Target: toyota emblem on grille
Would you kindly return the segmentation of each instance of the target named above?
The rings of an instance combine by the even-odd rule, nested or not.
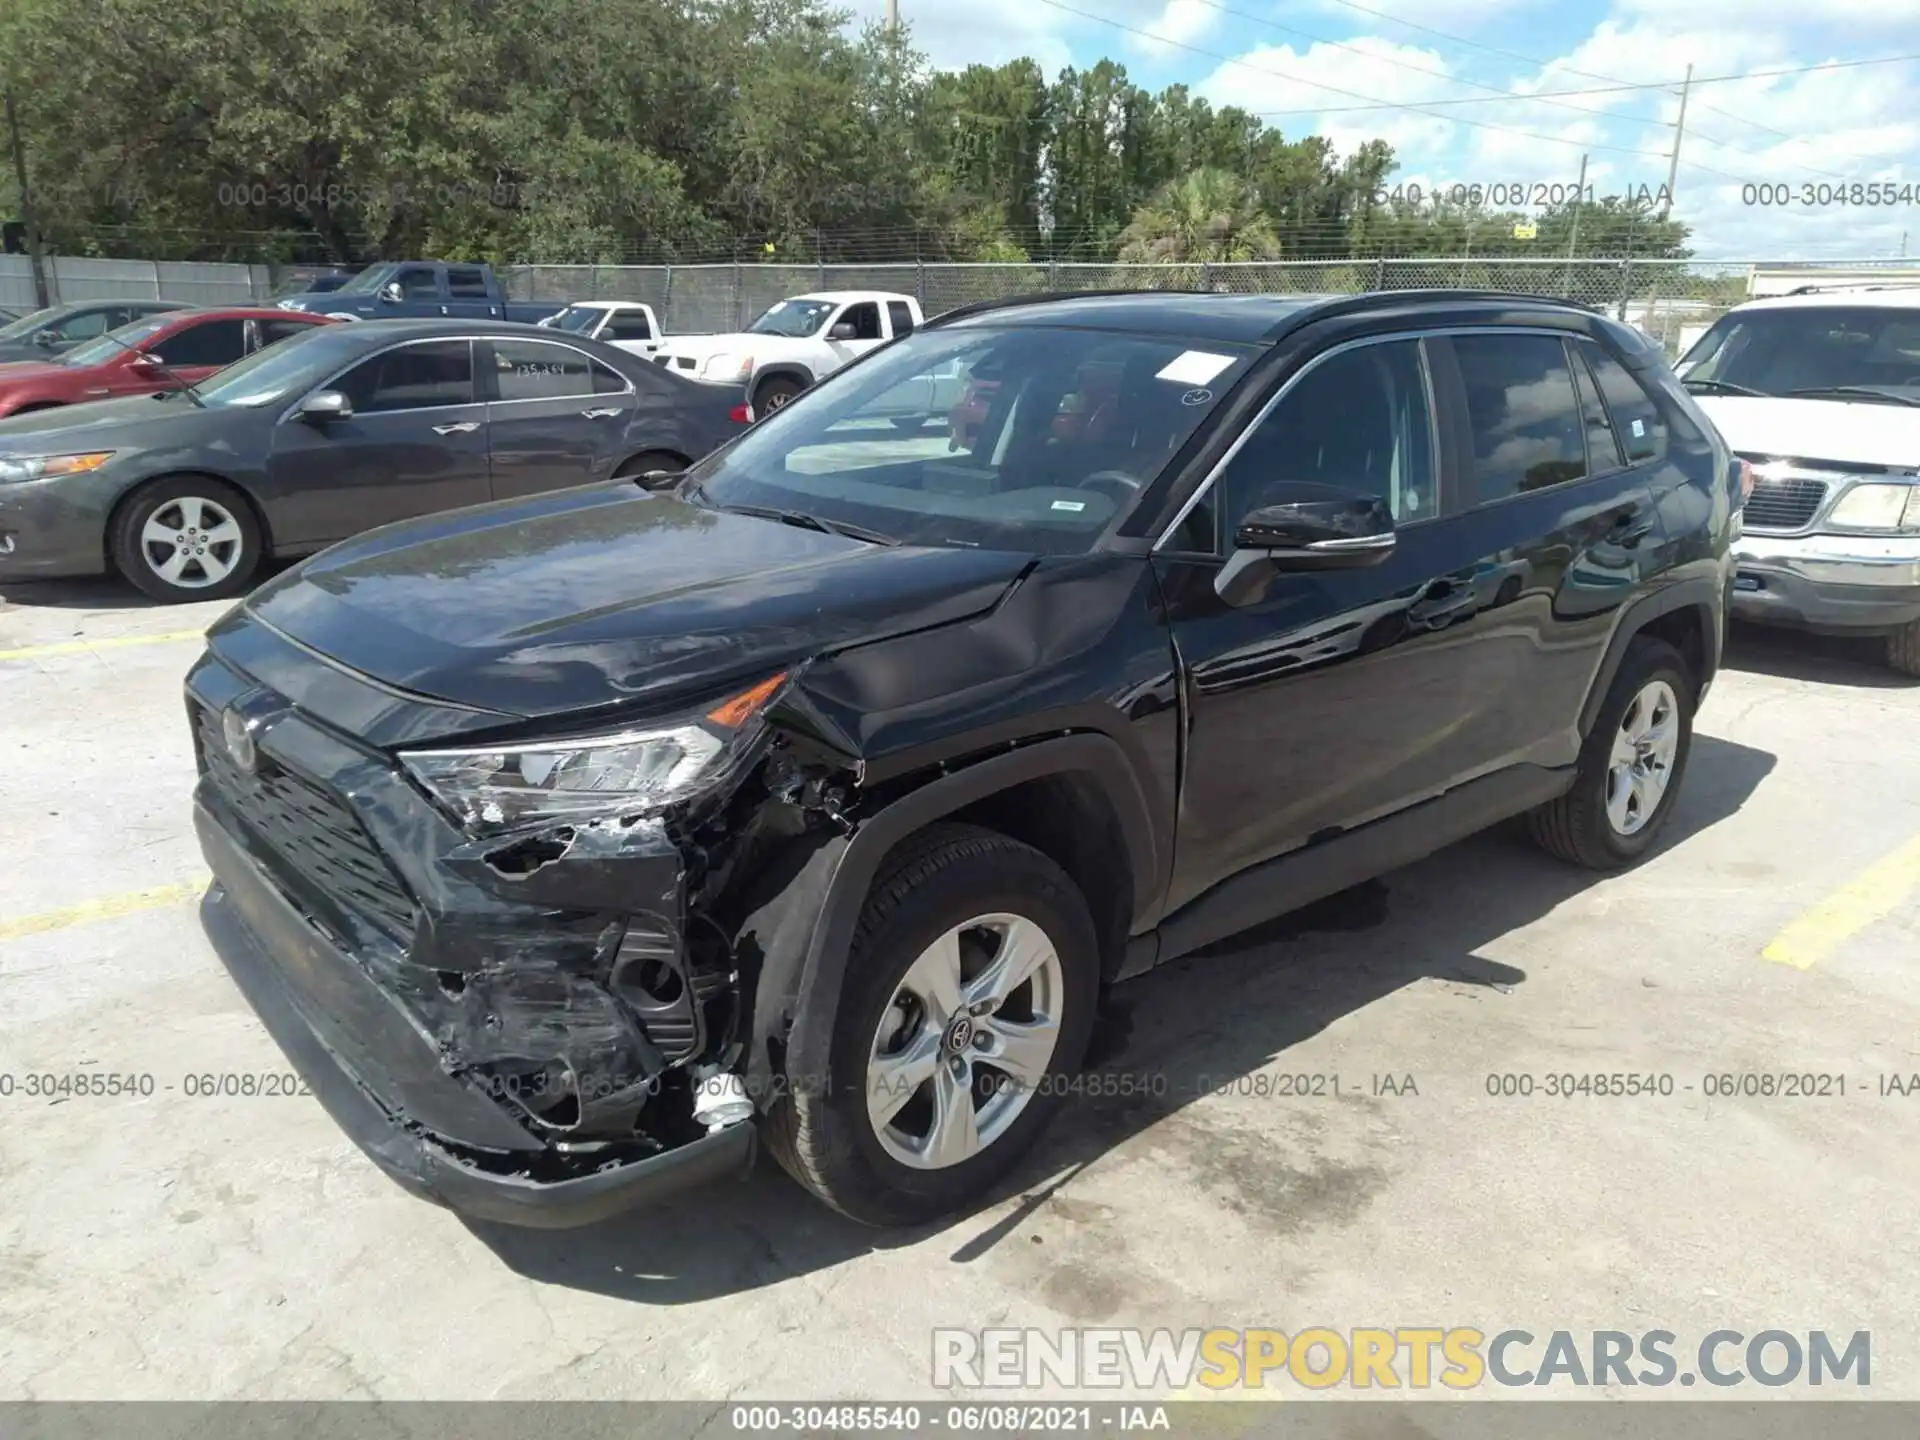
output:
[[[247,773],[254,773],[258,763],[258,755],[253,735],[254,723],[236,709],[227,709],[222,716],[222,731],[228,753],[237,767]]]

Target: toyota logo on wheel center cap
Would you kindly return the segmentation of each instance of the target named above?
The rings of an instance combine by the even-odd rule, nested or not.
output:
[[[964,1014],[955,1018],[948,1028],[943,1040],[944,1046],[950,1054],[959,1054],[970,1045],[974,1034],[974,1024],[970,1017]]]

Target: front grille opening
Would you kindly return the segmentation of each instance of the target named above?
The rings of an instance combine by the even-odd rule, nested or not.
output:
[[[1800,478],[1761,478],[1756,479],[1755,486],[1744,507],[1745,528],[1796,530],[1804,528],[1811,523],[1827,496],[1828,486],[1822,481]]]
[[[346,803],[313,782],[260,755],[254,770],[243,770],[228,751],[217,713],[203,707],[196,716],[195,737],[198,757],[220,800],[278,864],[278,868],[317,892],[345,915],[360,918],[403,946],[413,939],[416,911],[414,901]]]

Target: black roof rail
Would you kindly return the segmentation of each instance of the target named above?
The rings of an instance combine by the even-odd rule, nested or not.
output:
[[[1572,308],[1586,313],[1605,314],[1604,306],[1570,299],[1508,291],[1443,288],[1430,288],[1370,291],[1347,295],[1291,294],[1280,292],[1227,292],[1191,289],[1138,289],[1124,288],[1035,292],[974,302],[941,313],[925,321],[922,328],[936,327],[957,320],[1002,309],[1076,299],[1163,296],[1258,298],[1312,302],[1313,314],[1344,313],[1413,300],[1456,300],[1532,304],[1553,308]],[[1299,315],[1290,315],[1273,334],[1298,322]]]

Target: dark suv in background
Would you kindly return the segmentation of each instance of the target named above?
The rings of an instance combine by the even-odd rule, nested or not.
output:
[[[337,546],[268,584],[216,625],[186,687],[201,770],[195,820],[215,878],[201,915],[234,978],[337,1119],[402,1184],[473,1214],[534,1226],[582,1223],[748,1163],[758,1134],[796,1178],[842,1212],[875,1223],[917,1222],[971,1203],[1007,1175],[1063,1098],[1105,987],[1516,815],[1565,861],[1606,870],[1647,854],[1679,794],[1695,711],[1719,665],[1743,472],[1644,337],[1583,308],[1504,295],[1430,291],[1339,299],[1131,294],[1030,299],[954,312],[849,367],[653,494],[628,479],[391,526]],[[958,437],[931,375],[958,376],[983,399]],[[902,393],[928,395],[921,426],[899,424]]]

